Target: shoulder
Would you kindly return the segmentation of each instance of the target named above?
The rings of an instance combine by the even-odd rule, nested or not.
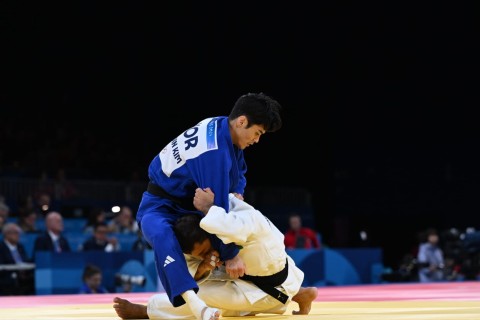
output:
[[[41,233],[35,238],[35,242],[43,242],[50,239],[50,236],[46,233]]]
[[[311,228],[305,227],[301,227],[300,232],[301,233],[305,235],[308,235],[313,233],[313,230]]]
[[[428,243],[421,243],[419,246],[419,250],[424,250],[428,249],[429,246]]]

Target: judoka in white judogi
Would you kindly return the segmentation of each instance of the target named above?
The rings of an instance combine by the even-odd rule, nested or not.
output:
[[[276,288],[290,297],[285,304],[266,293],[251,282],[238,279],[231,279],[221,266],[198,282],[199,288],[198,295],[209,307],[218,308],[223,316],[240,316],[266,313],[283,314],[291,300],[299,291],[304,278],[304,274],[287,254],[285,250],[283,235],[271,221],[260,212],[247,203],[229,194],[230,210],[228,214],[223,208],[214,205],[208,210],[208,214],[201,220],[200,226],[209,233],[214,234],[226,244],[234,243],[241,247],[239,254],[245,263],[247,275],[256,276],[267,276],[278,273],[285,268],[285,261],[288,261],[288,274],[286,280]],[[147,312],[150,319],[196,319],[187,306],[173,307],[165,293],[153,295],[148,301]],[[193,276],[202,260],[189,255],[185,255],[190,272]]]

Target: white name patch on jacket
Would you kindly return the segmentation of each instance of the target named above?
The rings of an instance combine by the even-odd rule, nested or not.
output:
[[[184,165],[187,160],[195,158],[205,152],[218,149],[217,138],[217,127],[216,118],[208,118],[198,123],[197,125],[185,131],[167,145],[159,154],[164,174],[170,177],[173,171]]]

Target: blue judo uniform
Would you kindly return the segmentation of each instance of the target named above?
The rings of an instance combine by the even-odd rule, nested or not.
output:
[[[190,274],[183,254],[179,244],[174,234],[172,226],[176,220],[183,215],[192,213],[203,214],[193,208],[193,198],[197,187],[203,188],[210,187],[215,194],[214,204],[229,211],[229,193],[238,193],[243,194],[246,183],[245,175],[247,168],[242,150],[235,146],[231,140],[228,117],[223,116],[206,119],[181,134],[169,143],[150,163],[148,172],[150,183],[161,188],[163,195],[148,191],[144,191],[136,217],[145,238],[154,250],[156,267],[158,274],[171,303],[176,307],[186,303],[181,296],[184,291],[191,290],[198,291],[198,286]],[[225,245],[216,238],[221,261],[230,260],[238,254],[238,248],[232,243]],[[178,199],[190,205],[182,205]]]

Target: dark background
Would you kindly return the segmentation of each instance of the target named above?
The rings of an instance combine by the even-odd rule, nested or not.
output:
[[[417,242],[417,232],[427,227],[479,227],[479,184],[478,120],[474,112],[478,107],[478,16],[470,2],[426,2],[411,4],[400,2],[359,2],[355,3],[321,2],[312,7],[299,3],[232,3],[226,4],[152,5],[142,1],[106,3],[95,1],[52,3],[5,1],[0,6],[2,52],[0,102],[1,143],[0,172],[6,175],[17,169],[25,176],[36,176],[43,170],[66,167],[70,178],[107,179],[128,179],[134,171],[146,179],[146,169],[152,157],[176,135],[205,117],[228,114],[237,97],[248,92],[265,92],[283,104],[284,126],[278,133],[264,135],[259,144],[246,149],[249,186],[303,186],[313,194],[316,226],[330,246],[358,246],[356,233],[364,229],[370,232],[370,245],[384,246],[387,263],[394,263]]]

